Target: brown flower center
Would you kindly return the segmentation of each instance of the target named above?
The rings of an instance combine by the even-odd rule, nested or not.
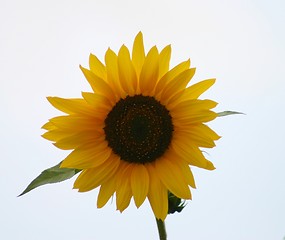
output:
[[[128,96],[124,99],[119,100],[107,116],[105,120],[105,126],[104,128],[106,139],[113,152],[120,156],[122,160],[132,163],[140,163],[142,164],[152,162],[164,154],[171,142],[173,129],[172,119],[167,108],[153,97],[138,95],[132,96],[133,97]]]

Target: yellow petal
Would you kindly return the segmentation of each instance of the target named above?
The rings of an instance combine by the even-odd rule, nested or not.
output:
[[[187,99],[195,99],[197,98],[208,89],[215,83],[215,79],[209,79],[197,83],[188,87],[183,94],[183,96],[182,98],[186,100]]]
[[[120,49],[118,55],[118,71],[121,85],[123,89],[128,95],[132,96],[135,94],[137,87],[137,76],[134,67],[130,58],[129,50],[128,50],[126,46],[123,45]]]
[[[85,77],[89,83],[94,92],[97,93],[101,94],[107,97],[110,101],[114,102],[114,94],[110,86],[101,78],[96,75],[92,72],[85,68],[81,66],[80,67]]]
[[[170,81],[182,72],[188,69],[189,69],[190,65],[190,60],[188,60],[186,61],[181,63],[173,68],[164,75],[158,82],[155,89],[155,95],[156,95],[162,91],[165,87],[169,81]]]
[[[191,195],[190,190],[186,181],[185,177],[183,176],[183,172],[179,166],[172,160],[172,161],[165,157],[161,157],[161,158],[155,161],[155,169],[161,180],[166,187],[171,192],[176,196],[183,199],[191,199]]]
[[[188,142],[198,146],[200,147],[209,148],[213,148],[215,145],[214,140],[211,138],[205,135],[203,131],[200,130],[202,129],[190,127],[189,128],[187,132],[183,131],[177,132],[176,135],[178,139],[178,141],[188,141]]]
[[[108,159],[110,155],[112,150],[107,146],[107,142],[106,141],[102,141],[95,144],[94,143],[82,146],[77,148],[68,155],[63,161],[61,165],[62,168],[70,168],[83,169],[96,167],[102,164]]]
[[[56,97],[47,97],[48,100],[53,106],[59,110],[68,114],[77,113],[91,115],[91,116],[94,115],[94,109],[88,105],[84,99],[67,99]]]
[[[95,55],[91,54],[90,53],[89,60],[89,65],[91,72],[92,72],[96,75],[102,79],[106,80],[106,69],[104,65]]]
[[[134,198],[135,203],[137,207],[140,207],[141,205],[144,201],[147,195],[149,187],[149,176],[147,170],[143,164],[134,164],[134,166],[131,175],[131,185],[132,191]]]
[[[159,55],[156,46],[153,46],[147,55],[144,63],[142,69],[139,80],[140,92],[144,95],[148,95],[153,91],[154,87],[156,84],[158,79],[159,69]]]
[[[50,122],[45,123],[42,127],[42,129],[49,130],[53,130],[58,128],[53,124]]]
[[[181,172],[181,177],[183,177],[187,184],[191,186],[192,188],[196,188],[196,187],[193,175],[190,168],[189,167],[187,161],[186,161],[182,158],[174,151],[169,150],[166,156],[166,157],[170,162],[174,160],[175,158],[175,165],[180,168]]]
[[[168,45],[160,52],[159,57],[159,79],[165,74],[167,73],[169,69],[169,65],[171,56],[171,45]]]
[[[215,108],[218,104],[217,102],[210,100],[206,99],[204,100],[196,99],[184,100],[183,102],[183,99],[179,99],[179,101],[169,103],[168,105],[167,103],[167,109],[172,111],[172,113],[177,112],[183,112],[185,113],[190,111],[190,112],[199,110],[203,110]]]
[[[53,144],[57,147],[64,150],[69,150],[74,149],[82,145],[87,144],[98,141],[98,139],[102,138],[102,134],[100,132],[92,131],[88,131],[90,130],[86,131],[76,132],[70,136],[65,136],[67,137],[62,138],[55,143]]]
[[[176,154],[183,158],[190,165],[209,170],[213,170],[215,169],[214,165],[210,161],[205,158],[200,149],[196,146],[181,142],[174,139],[173,139],[172,143],[172,147]]]
[[[113,105],[105,96],[93,93],[86,92],[82,92],[82,96],[87,103],[95,109],[96,115],[99,113],[104,113],[108,112],[112,109]]]
[[[64,131],[60,129],[53,129],[55,130],[51,130],[43,134],[42,137],[50,141],[58,141],[63,138],[70,136],[70,135],[74,134],[74,132],[66,131]]]
[[[217,117],[217,113],[210,111],[206,110],[202,110],[202,111],[190,113],[189,114],[188,116],[180,117],[174,117],[172,118],[173,122],[174,127],[178,126],[183,127],[199,123],[203,123],[208,122],[213,120]]]
[[[166,105],[170,100],[173,95],[182,90],[185,89],[188,83],[194,75],[196,70],[195,68],[191,68],[184,71],[168,82],[168,83],[162,91],[160,99],[162,103]]]
[[[135,38],[133,46],[132,55],[132,61],[138,78],[140,76],[141,70],[145,60],[145,54],[143,40],[143,36],[141,32],[139,32]]]
[[[115,94],[117,100],[121,98],[125,98],[126,94],[123,90],[120,83],[118,72],[118,58],[116,54],[109,48],[106,52],[105,57],[105,61],[107,73],[107,78],[108,82],[112,85],[112,88]]]
[[[205,138],[209,138],[213,140],[217,140],[221,138],[218,134],[209,127],[207,125],[203,124],[195,124],[197,125],[190,126],[187,128],[179,128],[178,126],[177,131],[178,129],[177,133],[179,136],[179,132],[182,131],[182,133],[187,132],[185,133],[200,135],[200,136],[204,136]]]
[[[198,111],[211,109],[217,106],[217,103],[211,100],[204,100],[196,99],[192,99],[190,100],[184,101],[179,103],[175,105],[171,104],[168,104],[167,107],[173,114],[179,114],[182,116],[187,115],[192,112],[196,111],[196,112]]]
[[[105,182],[114,177],[115,176],[113,176],[117,169],[120,163],[119,157],[113,154],[105,161],[105,162],[97,167],[84,170],[83,170],[74,183],[74,188],[79,190],[77,191],[82,192],[84,192],[89,191],[96,188]]]
[[[107,181],[105,182],[101,185],[97,200],[97,206],[98,208],[102,208],[108,201],[113,194],[114,194],[116,187],[116,179],[114,176]]]
[[[196,188],[196,186],[195,182],[194,177],[191,170],[186,162],[182,161],[178,161],[178,164],[180,168],[183,173],[183,177],[184,176],[187,183],[189,185],[193,188]]]
[[[158,177],[154,167],[153,168],[152,164],[147,164],[146,166],[149,173],[150,181],[148,196],[149,201],[153,211],[157,219],[165,220],[166,217],[168,212],[168,192],[166,188],[162,183],[159,177]]]
[[[49,120],[52,124],[53,124],[58,128],[64,129],[68,129],[74,132],[76,131],[87,130],[87,129],[100,131],[101,129],[101,133],[103,131],[104,121],[104,117],[103,119],[99,119],[77,115],[73,114],[75,115],[61,116],[55,117]],[[103,117],[99,115],[98,117]]]
[[[116,200],[117,210],[120,210],[118,211],[123,212],[129,205],[132,195],[131,185],[130,180],[131,175],[133,166],[130,164],[126,164],[125,167],[120,170],[122,174],[120,174],[120,177],[118,177],[116,188]]]

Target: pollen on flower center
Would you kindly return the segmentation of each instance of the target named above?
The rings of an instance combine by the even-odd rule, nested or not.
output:
[[[143,164],[153,161],[164,154],[170,143],[172,138],[173,126],[171,117],[168,110],[159,102],[154,97],[138,95],[132,96],[133,97],[128,96],[124,99],[119,100],[107,116],[105,120],[105,125],[104,129],[107,141],[113,152],[120,156],[122,160],[133,163],[139,163]]]

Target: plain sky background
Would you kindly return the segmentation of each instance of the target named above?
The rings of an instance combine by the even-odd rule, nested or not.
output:
[[[212,172],[200,169],[193,169],[198,189],[192,191],[193,199],[181,213],[169,216],[166,221],[169,240],[185,239],[196,240],[282,240],[285,235],[285,161],[284,157],[285,85],[284,55],[285,51],[285,0],[278,0],[216,0],[201,1],[187,0],[146,0],[142,1],[128,0],[51,0],[47,1],[29,0],[0,0],[0,105],[1,109],[0,126],[1,169],[0,180],[0,238],[7,240],[48,240],[52,239],[85,240],[117,239],[156,240],[158,236],[154,218],[147,201],[138,211],[133,204],[122,214],[115,210],[115,203],[110,202],[102,209],[96,209],[97,190],[81,194],[72,189],[74,179],[58,184],[43,186],[20,198],[16,197],[41,171],[58,163],[69,153],[56,148],[49,142],[39,137],[43,132],[40,128],[50,118],[60,114],[46,100],[45,96],[79,97],[81,92],[90,90],[78,66],[87,66],[89,53],[93,53],[103,60],[106,49],[110,47],[117,52],[122,43],[130,47],[136,34],[142,30],[147,50],[155,44],[160,49],[168,44],[172,44],[172,66],[190,57],[197,70],[193,82],[215,77],[218,82],[202,97],[214,99],[219,103],[217,111],[230,110],[241,111],[247,114],[220,118],[209,124],[223,137],[217,143],[217,147],[208,151],[209,157],[218,169]]]

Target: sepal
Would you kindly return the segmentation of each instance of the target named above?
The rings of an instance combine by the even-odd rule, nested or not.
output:
[[[185,202],[185,200],[181,200],[183,199],[177,197],[173,194],[170,192],[168,192],[168,214],[172,214],[176,212],[181,212],[186,205]]]

